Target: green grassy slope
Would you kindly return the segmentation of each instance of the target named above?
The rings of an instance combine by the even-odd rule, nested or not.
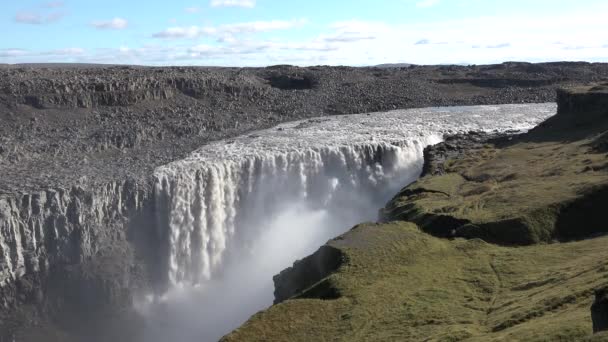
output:
[[[324,286],[327,281],[340,295],[338,299],[322,300],[313,298],[288,300],[254,316],[242,327],[226,337],[225,341],[456,341],[464,340],[479,341],[499,340],[510,341],[577,341],[591,336],[590,308],[594,289],[608,283],[608,236],[576,242],[522,247],[501,247],[478,240],[457,239],[452,241],[433,237],[420,231],[414,224],[402,222],[383,224],[363,224],[328,244],[344,252],[345,260],[339,270],[315,286]]]

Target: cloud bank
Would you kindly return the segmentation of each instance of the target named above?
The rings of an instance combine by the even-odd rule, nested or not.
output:
[[[209,3],[211,7],[233,7],[250,8],[254,8],[256,5],[256,1],[254,0],[213,0]]]
[[[173,27],[153,34],[151,37],[163,39],[193,39],[205,36],[212,37],[219,37],[224,39],[228,36],[240,34],[247,34],[272,31],[277,30],[285,30],[298,27],[307,23],[306,19],[295,19],[288,21],[283,20],[263,21],[259,21],[231,24],[226,25],[202,27],[198,26],[182,27]]]
[[[104,30],[119,30],[126,29],[128,26],[128,21],[125,19],[118,17],[117,17],[110,20],[100,20],[91,22],[91,26],[92,26],[97,29]]]

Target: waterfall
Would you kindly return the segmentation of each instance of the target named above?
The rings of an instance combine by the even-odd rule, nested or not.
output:
[[[422,167],[424,146],[440,142],[444,134],[479,131],[527,130],[555,113],[555,104],[537,104],[416,109],[316,119],[289,123],[233,139],[210,143],[195,151],[186,158],[155,169],[157,207],[159,232],[166,243],[166,277],[170,290],[162,299],[166,304],[161,315],[149,303],[140,309],[153,319],[168,319],[177,321],[171,329],[152,327],[149,338],[192,340],[213,340],[237,326],[254,312],[272,303],[272,276],[299,259],[311,253],[327,240],[340,234],[358,222],[376,219],[378,209],[405,185],[418,177]]]
[[[373,142],[367,145],[335,146],[262,154],[214,163],[189,163],[177,169],[173,168],[163,169],[158,172],[157,192],[163,194],[163,201],[170,200],[159,205],[168,205],[169,252],[168,279],[172,286],[184,282],[196,284],[208,280],[221,268],[223,258],[230,246],[246,248],[248,240],[261,233],[268,221],[296,204],[303,210],[325,210],[344,218],[344,224],[355,224],[358,220],[373,219],[378,208],[373,206],[374,202],[384,199],[409,180],[415,179],[422,165],[422,151],[425,145],[440,141],[439,136],[430,136],[415,140],[405,140],[397,143]]]

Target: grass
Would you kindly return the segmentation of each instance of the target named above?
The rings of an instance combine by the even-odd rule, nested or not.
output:
[[[255,315],[239,329],[225,337],[224,341],[516,341],[578,341],[592,336],[590,309],[594,289],[608,284],[608,237],[566,243],[520,247],[501,247],[478,240],[445,240],[423,233],[412,223],[393,222],[385,224],[363,224],[328,244],[343,251],[346,260],[338,270],[323,280],[331,283],[342,296],[333,300],[305,299],[290,299]]]

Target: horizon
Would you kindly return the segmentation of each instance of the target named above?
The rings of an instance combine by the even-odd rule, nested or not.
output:
[[[260,68],[285,67],[308,68],[320,67],[351,68],[393,68],[420,67],[441,67],[446,66],[469,67],[489,66],[507,64],[550,64],[571,63],[604,64],[608,62],[592,62],[581,60],[555,60],[557,61],[538,62],[516,61],[505,61],[493,63],[469,64],[462,63],[460,64],[416,64],[403,62],[389,63],[391,62],[372,65],[351,65],[331,64],[305,65],[283,64],[276,64],[257,66],[239,66],[217,65],[198,65],[180,64],[154,65],[132,64],[109,63],[65,62],[36,62],[14,63],[6,63],[0,62],[0,66],[24,67],[41,68],[65,68],[76,67],[91,68],[122,67],[145,68],[244,68],[249,68],[253,69]]]
[[[402,0],[368,1],[355,4],[340,0],[328,3],[317,0],[285,3],[273,0],[211,0],[199,1],[177,0],[169,4],[159,1],[121,3],[117,0],[77,2],[73,0],[47,2],[26,0],[18,3],[1,4],[4,16],[0,22],[0,30],[14,33],[6,36],[0,44],[0,64],[61,64],[65,63],[148,66],[260,67],[284,64],[297,66],[338,65],[358,67],[387,64],[444,65],[482,65],[516,61],[536,63],[569,61],[584,62],[608,62],[608,38],[600,34],[608,30],[603,14],[608,11],[608,4],[598,0],[577,1],[565,0],[560,2],[539,0],[532,3],[521,0],[488,2],[477,0]]]

